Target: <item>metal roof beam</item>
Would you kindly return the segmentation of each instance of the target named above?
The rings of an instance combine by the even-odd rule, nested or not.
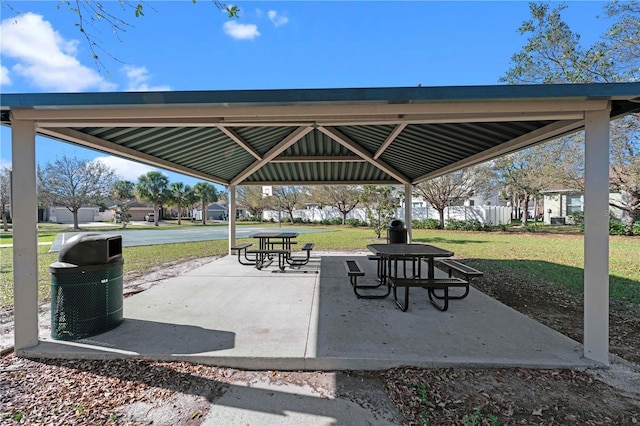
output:
[[[308,181],[261,181],[257,182],[251,181],[244,181],[241,186],[274,185],[272,186],[302,185],[397,185],[398,181],[387,179],[385,180],[359,180],[355,181],[349,180],[341,180],[329,181],[325,180],[321,181],[312,180]]]
[[[512,112],[510,113],[500,113],[442,114],[438,113],[428,114],[406,114],[363,116],[311,117],[226,117],[221,118],[214,123],[209,119],[186,119],[178,121],[174,119],[151,118],[143,120],[98,120],[94,119],[82,120],[77,118],[66,120],[55,120],[47,119],[38,121],[37,125],[48,128],[67,127],[153,127],[212,128],[255,127],[275,127],[330,126],[378,125],[462,123],[525,121],[551,121],[577,119],[584,118],[584,111]]]
[[[322,120],[352,117],[374,119],[378,117],[394,117],[399,118],[409,115],[436,115],[453,117],[468,114],[489,114],[493,116],[506,115],[545,113],[556,113],[605,110],[609,102],[606,98],[597,100],[522,100],[479,102],[443,102],[388,104],[362,103],[348,104],[292,105],[238,106],[227,106],[171,107],[145,106],[114,108],[73,108],[51,109],[17,108],[11,110],[15,119],[41,121],[88,122],[92,120],[103,123],[117,121],[133,126],[147,121],[155,123],[161,121],[185,126],[190,119],[200,123],[220,124],[221,120],[272,121],[282,118],[290,120]]]
[[[194,171],[187,167],[184,167],[162,159],[119,145],[104,140],[99,138],[82,133],[72,129],[38,129],[38,133],[68,142],[76,143],[89,148],[128,159],[136,162],[140,162],[169,170],[190,176],[224,185],[229,185],[228,181],[219,177]]]
[[[405,123],[396,126],[376,152],[373,157],[374,160],[377,160],[382,154],[391,144],[404,129],[408,125]]]
[[[254,157],[258,160],[262,160],[262,156],[255,150],[245,141],[236,133],[232,130],[226,127],[219,127],[219,130],[225,134],[237,144]]]
[[[280,154],[314,129],[311,127],[299,127],[290,134],[267,153],[265,155],[262,159],[255,162],[246,170],[231,180],[230,185],[238,185],[251,175]]]
[[[298,163],[305,162],[309,163],[314,162],[335,163],[340,162],[363,162],[367,161],[358,156],[308,156],[310,157],[302,156],[287,156],[283,157],[278,157],[271,160],[271,163]]]
[[[542,142],[548,141],[556,137],[579,130],[584,124],[584,120],[576,120],[572,121],[562,121],[553,123],[547,126],[528,133],[505,143],[501,144],[460,161],[439,169],[438,170],[416,178],[412,183],[416,184],[434,178],[493,159],[536,144]]]
[[[334,140],[353,152],[382,171],[396,179],[401,183],[410,183],[410,180],[399,172],[382,161],[378,159],[374,159],[373,156],[358,144],[336,129],[332,127],[319,127],[318,130],[330,137]]]

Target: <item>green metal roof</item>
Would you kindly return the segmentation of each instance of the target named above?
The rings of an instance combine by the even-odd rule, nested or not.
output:
[[[40,134],[224,184],[415,183],[581,129],[587,112],[609,109],[611,117],[640,112],[640,83],[612,84],[383,88],[238,91],[5,94],[0,99],[1,124],[10,125],[13,119],[34,120]]]

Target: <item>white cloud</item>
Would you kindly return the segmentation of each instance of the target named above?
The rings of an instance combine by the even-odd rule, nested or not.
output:
[[[151,171],[159,171],[158,169],[151,166],[146,165],[122,158],[113,156],[96,157],[93,161],[98,161],[115,170],[116,173],[124,180],[128,180],[136,183],[139,177]]]
[[[33,84],[45,90],[56,91],[77,92],[92,89],[97,89],[102,91],[115,90],[116,85],[104,79],[97,71],[81,64],[77,58],[79,40],[65,40],[42,16],[31,13],[26,13],[14,18],[6,19],[0,23],[0,31],[2,42],[2,55],[14,59],[16,63],[11,68],[14,73],[27,79]]]
[[[155,86],[150,86],[146,83],[151,77],[146,67],[139,67],[127,65],[122,68],[128,79],[128,84],[127,91],[168,91],[172,89],[167,85]]]
[[[250,40],[260,36],[257,25],[253,24],[240,24],[235,21],[226,21],[223,26],[223,29],[225,33],[235,39],[246,39]]]
[[[10,160],[4,159],[0,159],[0,170],[5,169],[3,168],[12,169],[12,163]]]
[[[11,79],[9,75],[9,70],[4,66],[0,65],[0,86],[7,85],[11,85]]]
[[[288,23],[288,18],[284,16],[279,15],[277,11],[273,10],[269,10],[268,12],[268,16],[271,21],[274,25],[276,27],[278,27],[284,25]]]

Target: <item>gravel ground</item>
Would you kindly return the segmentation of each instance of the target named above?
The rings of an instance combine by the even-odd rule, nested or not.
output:
[[[10,354],[0,357],[0,424],[103,425],[200,425],[213,404],[227,392],[230,386],[251,386],[258,378],[318,388],[320,397],[348,399],[369,410],[396,411],[397,417],[381,418],[380,424],[469,425],[535,425],[598,424],[634,425],[640,423],[640,345],[640,315],[635,306],[611,306],[611,368],[581,371],[569,370],[495,369],[431,369],[399,368],[381,372],[254,372],[183,363],[168,363],[130,360],[118,361],[71,361],[19,359]],[[477,280],[476,288],[578,341],[582,340],[582,300],[531,278],[510,276],[503,273]],[[160,282],[213,259],[159,266],[151,281]],[[149,288],[149,281],[126,276],[127,293],[134,293]],[[325,383],[337,381],[343,385],[328,387]]]

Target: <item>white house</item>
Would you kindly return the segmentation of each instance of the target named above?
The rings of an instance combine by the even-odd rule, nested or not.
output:
[[[572,213],[584,212],[585,206],[584,193],[572,189],[564,188],[559,188],[542,191],[544,198],[544,222],[548,224],[559,224],[572,223]],[[609,206],[609,216],[618,219],[623,219],[625,212],[615,207]],[[620,203],[624,203],[624,194],[617,192],[612,192],[608,195],[610,200],[614,200]]]

